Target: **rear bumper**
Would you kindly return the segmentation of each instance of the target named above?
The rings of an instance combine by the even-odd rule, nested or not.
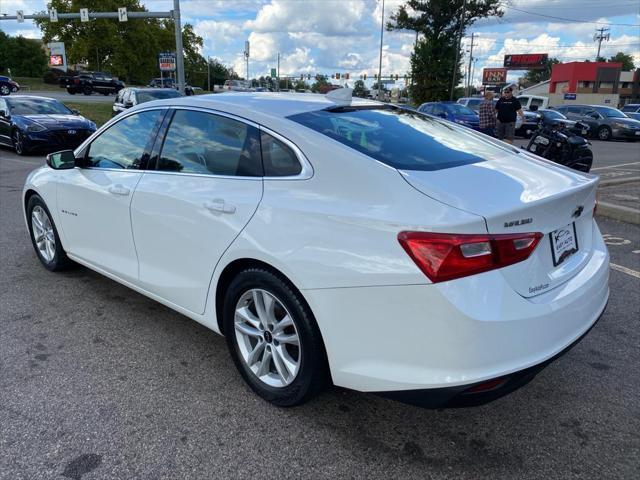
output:
[[[513,289],[499,270],[493,271],[438,284],[308,290],[302,291],[315,315],[324,340],[333,380],[336,385],[361,391],[418,398],[425,397],[425,389],[435,392],[434,404],[446,402],[474,385],[498,378],[509,378],[500,391],[509,391],[523,384],[580,338],[593,326],[604,310],[608,299],[609,256],[599,231],[594,223],[591,256],[579,272],[569,280],[547,292],[530,298],[524,298]]]
[[[534,366],[500,377],[467,385],[432,389],[398,391],[386,392],[377,392],[380,396],[405,403],[425,408],[457,408],[478,406],[491,402],[509,394],[527,384],[547,366],[567,353],[587,335],[604,314],[604,310],[592,326],[577,339],[563,350],[549,359]]]

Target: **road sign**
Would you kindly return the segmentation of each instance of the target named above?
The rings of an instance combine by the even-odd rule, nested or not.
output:
[[[80,18],[81,22],[89,22],[89,16],[88,9],[86,8],[81,8],[80,11]]]
[[[172,72],[176,70],[176,56],[174,52],[163,52],[158,54],[158,58],[159,66],[161,72]]]
[[[17,22],[20,23],[24,23],[24,14],[23,10],[19,10],[16,12]]]
[[[270,74],[271,78],[276,78],[277,76],[277,72],[276,68],[271,68]]]
[[[118,10],[118,17],[120,22],[127,22],[128,20],[127,8],[125,7],[119,7]]]
[[[577,96],[575,93],[565,93],[564,96],[564,100],[576,100]]]
[[[57,10],[56,8],[51,8],[49,11],[50,22],[58,22],[58,15]]]

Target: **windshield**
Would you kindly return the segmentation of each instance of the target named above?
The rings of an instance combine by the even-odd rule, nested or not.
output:
[[[404,109],[379,107],[350,108],[348,107],[302,113],[287,117],[291,120],[327,136],[355,150],[397,169],[430,171],[481,162],[488,158],[504,156],[505,152],[503,148],[485,141],[480,134],[476,134],[466,128],[430,116]]]
[[[48,114],[72,114],[71,110],[61,103],[55,100],[33,99],[27,99],[23,98],[19,100],[7,99],[8,106],[12,115],[25,115]]]
[[[181,95],[177,90],[169,89],[164,90],[142,91],[137,92],[137,97],[138,103],[142,103],[154,100],[172,98],[180,97]]]
[[[476,112],[466,106],[458,104],[448,104],[444,106],[448,111],[456,115],[477,115]]]
[[[624,113],[616,109],[612,108],[601,107],[601,108],[594,109],[599,113],[606,118],[629,118]]]
[[[568,117],[566,117],[562,114],[559,112],[551,110],[545,110],[543,113],[545,117],[552,119],[565,119]]]

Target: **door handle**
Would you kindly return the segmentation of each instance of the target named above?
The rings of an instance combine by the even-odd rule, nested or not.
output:
[[[120,184],[114,184],[116,185],[111,185],[108,189],[109,192],[116,195],[120,195],[125,196],[130,194],[130,189]]]
[[[204,203],[204,207],[209,210],[216,213],[223,213],[232,214],[236,212],[236,206],[227,203],[222,199],[216,199],[211,201]]]

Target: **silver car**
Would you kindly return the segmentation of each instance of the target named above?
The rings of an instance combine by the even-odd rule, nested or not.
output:
[[[571,120],[577,121],[589,125],[590,131],[597,138],[601,140],[623,139],[632,140],[640,140],[640,121],[630,118],[623,112],[615,108],[597,105],[561,105],[553,108],[557,111],[561,113]]]

